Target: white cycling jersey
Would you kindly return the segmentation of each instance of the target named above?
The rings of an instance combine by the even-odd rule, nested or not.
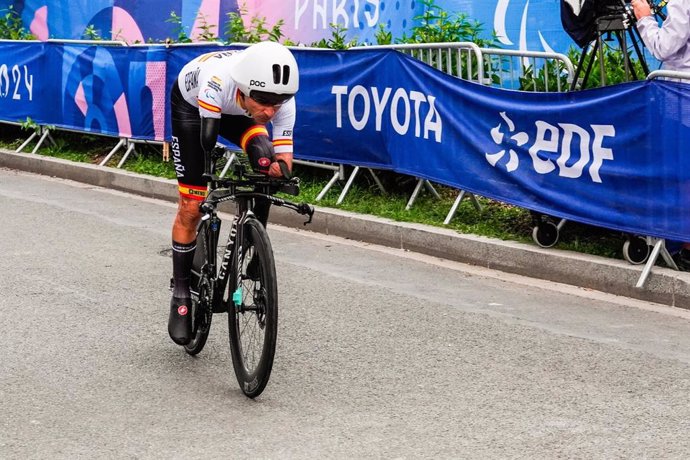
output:
[[[187,63],[182,69],[178,77],[178,86],[183,97],[187,102],[198,108],[201,117],[220,119],[222,114],[251,116],[241,106],[239,100],[240,92],[230,74],[229,70],[237,61],[238,54],[242,51],[227,50],[204,54]],[[289,153],[293,151],[292,141],[296,110],[294,96],[279,107],[271,121],[273,146],[276,153]]]

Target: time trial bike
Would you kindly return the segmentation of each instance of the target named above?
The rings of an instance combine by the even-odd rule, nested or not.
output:
[[[202,351],[206,343],[214,314],[228,313],[229,341],[234,371],[241,389],[246,396],[253,398],[262,393],[268,382],[271,373],[276,347],[278,316],[278,302],[277,281],[273,251],[266,229],[253,213],[255,199],[268,200],[272,206],[285,207],[308,217],[305,225],[311,222],[315,209],[307,203],[294,203],[275,196],[278,191],[295,196],[299,194],[299,178],[275,178],[249,172],[248,164],[236,163],[229,178],[206,174],[210,191],[200,205],[202,217],[197,230],[196,249],[192,271],[191,286],[193,338],[184,348],[188,354],[195,355]],[[221,220],[218,211],[218,204],[232,200],[237,206],[225,247],[219,247]],[[209,170],[213,172],[216,158],[214,158]],[[288,171],[281,164],[284,174]]]

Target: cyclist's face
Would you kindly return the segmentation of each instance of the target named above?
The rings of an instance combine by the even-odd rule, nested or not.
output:
[[[273,118],[276,112],[280,107],[282,105],[270,105],[262,104],[256,101],[250,97],[244,97],[244,101],[247,111],[257,122],[265,124]]]

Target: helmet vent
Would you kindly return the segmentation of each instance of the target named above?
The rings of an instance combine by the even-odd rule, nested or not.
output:
[[[273,76],[273,83],[277,85],[282,83],[283,85],[287,85],[289,81],[290,77],[290,67],[287,65],[283,65],[282,67],[278,64],[273,64],[272,68]]]
[[[273,64],[272,68],[273,74],[273,83],[276,84],[280,84],[281,80],[281,66],[278,64]]]
[[[287,85],[289,81],[290,77],[290,68],[288,65],[284,65],[283,68],[283,74],[282,83],[283,85]]]

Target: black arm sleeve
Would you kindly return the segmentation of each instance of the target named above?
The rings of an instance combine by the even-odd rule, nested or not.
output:
[[[200,141],[203,151],[207,154],[211,152],[215,146],[217,141],[221,119],[201,117],[201,124]]]
[[[201,123],[200,142],[204,156],[204,171],[207,175],[213,173],[211,162],[211,152],[215,146],[217,141],[220,125],[220,119],[209,118],[201,117]]]

